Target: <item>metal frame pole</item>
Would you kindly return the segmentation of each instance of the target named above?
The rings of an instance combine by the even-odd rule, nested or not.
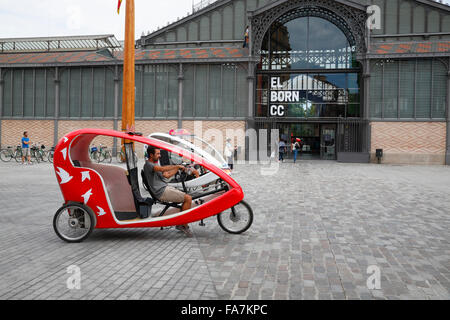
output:
[[[183,65],[181,62],[179,65],[178,84],[178,129],[182,129],[183,106],[183,82],[184,78]]]
[[[450,165],[450,70],[448,70],[447,75],[447,87],[446,110],[446,144],[445,163],[446,165]],[[448,60],[450,66],[450,57]]]
[[[117,65],[115,66],[114,75],[114,113],[113,126],[114,130],[118,131],[118,127],[119,107],[119,80],[120,82],[119,73],[119,66]],[[117,138],[114,138],[113,143],[113,156],[117,156]]]
[[[59,123],[58,123],[60,104],[60,79],[59,68],[55,66],[55,76],[54,80],[55,86],[55,99],[54,128],[54,142],[53,144],[55,147],[58,141],[58,127]]]
[[[362,152],[366,152],[370,154],[370,143],[371,145],[370,136],[370,121],[369,123],[370,115],[370,60],[366,58],[365,63],[365,67],[363,73],[364,85],[363,90],[364,100],[363,98],[364,103],[363,118],[366,127],[365,138],[364,144]]]
[[[3,72],[1,67],[0,70],[0,148],[2,144],[2,138],[1,140],[2,132],[2,124],[3,106],[3,89],[4,85]]]

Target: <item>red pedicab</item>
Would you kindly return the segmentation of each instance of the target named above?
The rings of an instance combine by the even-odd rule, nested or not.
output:
[[[79,242],[87,238],[94,229],[117,228],[126,228],[167,227],[188,224],[199,220],[203,226],[203,219],[216,215],[220,226],[227,232],[237,234],[246,231],[252,223],[253,215],[251,207],[243,201],[244,195],[240,186],[227,173],[204,159],[186,150],[160,140],[143,137],[138,133],[99,129],[81,129],[68,134],[61,139],[55,148],[53,163],[58,182],[64,198],[64,204],[55,214],[53,224],[55,231],[60,238],[68,242]],[[149,197],[142,196],[139,184],[138,165],[132,142],[124,144],[127,169],[119,166],[93,163],[89,155],[89,147],[93,139],[98,136],[114,137],[153,146],[181,156],[197,166],[202,166],[205,172],[212,172],[219,177],[214,184],[205,186],[195,192],[190,194],[193,200],[191,209],[181,212],[181,204],[170,203],[159,201],[150,190]],[[180,169],[179,176],[183,182],[188,176]],[[145,176],[141,175],[142,183],[147,183]]]

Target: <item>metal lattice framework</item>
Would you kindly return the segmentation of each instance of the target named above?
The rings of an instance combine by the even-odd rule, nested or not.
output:
[[[23,38],[16,38],[0,39],[0,53],[36,52],[70,51],[81,51],[107,49],[116,50],[121,49],[121,43],[111,34],[109,35],[99,35],[77,36],[51,37]]]
[[[354,46],[349,48],[344,48],[339,50],[315,51],[302,51],[280,52],[272,52],[269,60],[269,52],[265,51],[261,51],[262,61],[262,69],[267,70],[275,67],[279,69],[287,68],[299,62],[306,61],[313,64],[322,66],[324,68],[330,68],[339,69],[352,67],[352,54],[354,51]]]
[[[323,18],[333,23],[343,31],[352,46],[355,46],[358,53],[362,53],[366,52],[365,34],[365,26],[368,14],[364,11],[344,4],[338,1],[330,0],[292,0],[290,1],[284,1],[274,8],[258,13],[251,17],[252,52],[253,56],[259,54],[264,37],[273,23],[276,22],[283,24],[289,21],[300,17],[311,16]]]

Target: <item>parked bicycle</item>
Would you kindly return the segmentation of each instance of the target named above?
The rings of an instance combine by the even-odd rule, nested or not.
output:
[[[100,143],[98,147],[94,146],[91,147],[90,152],[90,158],[98,163],[103,162],[111,163],[112,161],[112,155],[111,153],[106,146],[101,145]]]
[[[22,160],[23,153],[22,151],[22,147],[19,145],[18,145],[15,150],[14,153],[14,158],[16,161],[17,162],[21,162]]]
[[[99,150],[96,146],[92,146],[90,149],[90,153],[89,153],[91,160],[98,161],[99,155]]]
[[[100,145],[99,149],[99,153],[97,161],[100,163],[100,162],[104,162],[111,163],[112,161],[112,156],[111,152],[106,146],[102,146]]]
[[[43,155],[40,151],[40,148],[35,144],[33,144],[30,148],[30,158],[31,162],[35,162],[40,163],[42,160],[43,162]]]
[[[53,147],[48,151],[47,158],[50,163],[53,163],[53,160],[55,147]]]
[[[7,147],[7,148],[0,151],[0,157],[1,161],[6,162],[10,162],[14,157],[15,159],[14,149],[10,146]]]
[[[124,163],[126,161],[125,154],[121,149],[119,152],[118,150],[116,157],[116,161],[119,163]],[[137,153],[135,151],[134,154],[135,159],[138,159]]]
[[[39,151],[42,156],[42,160],[43,162],[47,162],[48,160],[48,155],[49,151],[45,150],[46,148],[44,144],[41,144],[40,149]]]
[[[38,143],[34,143],[36,144],[33,144],[30,150],[31,152],[31,157],[36,159],[36,162],[41,163],[39,162],[44,162],[48,161],[48,157],[46,154],[45,149],[45,145]],[[34,152],[34,156],[33,154]]]

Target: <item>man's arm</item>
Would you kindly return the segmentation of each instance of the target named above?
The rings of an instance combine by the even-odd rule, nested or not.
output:
[[[164,166],[154,165],[153,168],[155,172],[164,172],[176,170],[176,171],[180,170],[184,170],[185,168],[184,166],[180,165],[170,165]]]
[[[162,174],[164,178],[168,179],[175,175],[178,171],[179,170],[178,168],[174,168],[174,169],[166,171],[165,170]]]

